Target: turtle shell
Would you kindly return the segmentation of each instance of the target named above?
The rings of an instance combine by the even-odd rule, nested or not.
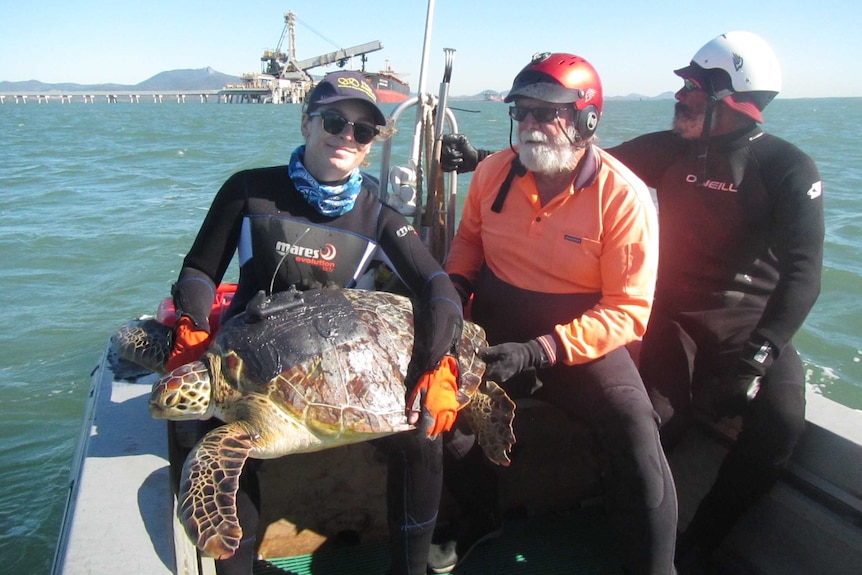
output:
[[[410,298],[386,292],[320,289],[300,292],[288,291],[266,297],[261,294],[250,302],[245,311],[225,323],[209,353],[219,356],[224,382],[242,394],[264,394],[279,408],[318,434],[328,435],[389,433],[409,429],[405,415],[405,379],[413,345],[413,307]],[[467,322],[462,333],[460,370],[462,403],[467,403],[480,386],[484,365],[472,351],[485,344],[483,329]]]

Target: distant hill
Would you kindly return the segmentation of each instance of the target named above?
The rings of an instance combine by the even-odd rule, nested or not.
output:
[[[450,96],[451,100],[461,101],[468,100],[496,101],[497,100],[502,101],[508,91],[504,92],[498,92],[491,90],[486,90],[474,95]]]
[[[200,69],[189,69],[175,70],[162,72],[144,81],[134,85],[127,85],[110,83],[104,84],[87,84],[65,83],[48,84],[35,80],[14,82],[0,81],[0,92],[49,92],[54,91],[67,92],[90,91],[175,91],[218,90],[231,83],[239,83],[243,80],[239,77],[221,73],[208,67]]]
[[[92,91],[124,91],[133,87],[117,84],[103,84],[85,85],[73,83],[63,83],[49,84],[34,80],[23,81],[12,82],[6,81],[0,81],[0,92],[48,92],[57,91],[61,92]]]
[[[105,92],[116,91],[173,91],[218,90],[229,84],[242,83],[242,78],[219,72],[210,67],[198,69],[181,69],[162,72],[144,81],[134,85],[127,85],[111,83],[99,84],[58,83],[50,84],[35,80],[12,82],[0,80],[0,92],[9,93],[19,92],[26,93],[72,92],[93,91]],[[492,90],[485,90],[474,95],[450,96],[450,100],[487,100],[493,98],[504,98],[508,91],[500,92]],[[650,100],[673,99],[674,92],[665,92],[656,96],[645,96],[640,94],[606,97],[605,100]]]
[[[135,88],[148,91],[169,90],[218,90],[231,83],[242,83],[241,77],[232,76],[218,72],[209,67],[203,69],[172,70],[160,73],[136,85]]]
[[[675,93],[671,91],[667,91],[655,96],[647,96],[640,94],[633,93],[626,96],[620,96],[606,97],[605,99],[609,101],[627,101],[650,100],[658,100],[673,99]]]
[[[652,100],[656,100],[673,99],[675,93],[668,91],[655,96],[647,96],[640,94],[633,93],[625,96],[618,96],[604,97],[608,101],[629,101]],[[509,91],[499,92],[487,90],[471,96],[449,96],[453,100],[488,100],[487,94],[499,97],[502,100]]]

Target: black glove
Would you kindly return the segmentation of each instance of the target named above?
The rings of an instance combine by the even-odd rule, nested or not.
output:
[[[490,347],[482,348],[478,351],[478,356],[487,363],[484,379],[500,383],[507,381],[516,375],[530,368],[541,368],[550,367],[552,363],[541,344],[535,338],[524,343],[509,342]]]
[[[463,308],[466,308],[473,292],[472,285],[467,278],[458,274],[449,274],[450,281],[452,282],[453,286],[458,294]]]
[[[471,172],[475,170],[480,160],[480,153],[468,140],[463,134],[447,134],[442,137],[442,144],[440,165],[444,172],[456,171],[459,173]]]
[[[762,378],[774,360],[774,351],[772,346],[767,340],[748,341],[744,347],[736,368],[730,376],[721,380],[713,398],[713,410],[716,417],[732,416],[741,414],[760,391],[762,384]]]

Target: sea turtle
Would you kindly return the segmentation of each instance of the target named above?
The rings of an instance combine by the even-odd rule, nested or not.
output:
[[[300,292],[291,290],[267,297],[260,293],[242,313],[226,322],[202,360],[186,364],[161,377],[153,386],[149,409],[154,418],[175,420],[206,419],[214,416],[226,423],[203,436],[184,463],[178,497],[180,514],[188,534],[203,552],[222,559],[233,554],[242,536],[236,513],[236,496],[241,470],[248,457],[266,459],[364,441],[412,429],[405,417],[405,376],[413,345],[413,316],[410,298],[379,291],[322,289]],[[486,344],[484,331],[478,325],[465,321],[461,342],[459,402],[467,407],[462,410],[489,459],[504,466],[509,464],[507,453],[515,442],[512,427],[514,404],[495,382],[482,382],[485,366],[475,351]],[[128,324],[113,337],[120,356],[163,372],[170,345],[169,329],[153,320]]]

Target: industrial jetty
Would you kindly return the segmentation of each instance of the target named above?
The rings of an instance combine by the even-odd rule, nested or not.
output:
[[[360,71],[368,78],[382,103],[401,103],[411,95],[409,85],[387,64],[385,70],[378,72],[366,72],[367,54],[383,49],[383,44],[377,40],[302,60],[297,60],[295,45],[295,28],[296,18],[294,12],[286,12],[284,16],[284,27],[277,47],[273,50],[265,50],[261,58],[261,72],[242,74],[243,83],[227,86],[219,92],[220,101],[235,103],[301,103],[315,83],[308,71],[321,66],[333,64],[343,67],[354,57],[358,57],[362,64]]]
[[[381,103],[399,104],[410,98],[410,85],[387,62],[383,70],[376,72],[366,72],[367,54],[384,49],[380,41],[369,42],[348,48],[341,48],[326,54],[301,60],[297,59],[295,45],[295,30],[296,18],[294,12],[286,12],[284,16],[284,26],[276,48],[265,50],[261,57],[261,68],[259,72],[242,74],[239,82],[226,85],[220,89],[178,90],[147,90],[131,88],[126,90],[100,90],[96,89],[30,92],[0,92],[0,104],[11,103],[17,104],[58,102],[63,103],[81,102],[86,103],[106,102],[111,103],[127,102],[138,103],[151,101],[155,103],[175,101],[179,103],[192,102],[301,104],[316,82],[309,72],[316,68],[333,64],[344,68],[354,57],[361,61],[360,70],[369,80]]]

